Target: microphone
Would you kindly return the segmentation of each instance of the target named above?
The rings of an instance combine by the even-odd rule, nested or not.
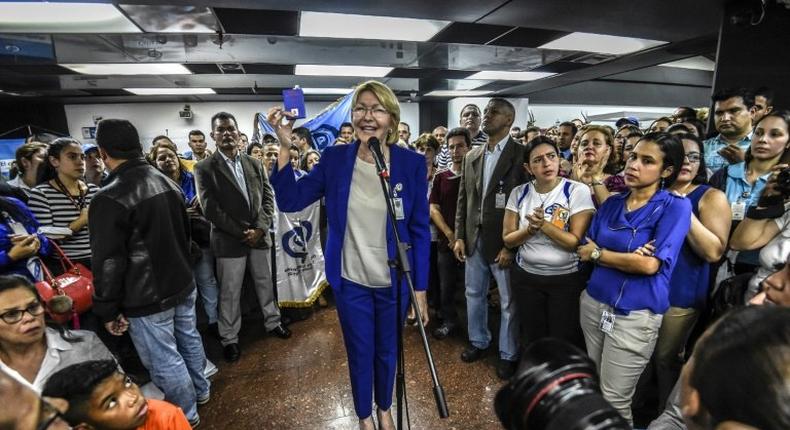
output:
[[[368,146],[373,156],[379,175],[388,180],[389,176],[383,154],[381,150],[381,144],[378,138],[374,137],[368,138]]]

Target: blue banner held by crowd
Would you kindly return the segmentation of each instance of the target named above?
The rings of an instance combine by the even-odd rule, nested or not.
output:
[[[18,147],[25,143],[25,139],[22,138],[18,139],[0,139],[0,174],[4,179],[9,179],[9,172],[12,164],[15,160],[15,153]]]
[[[351,100],[354,92],[350,93],[333,103],[316,116],[300,125],[310,130],[317,150],[321,151],[327,147],[333,145],[339,134],[340,125],[344,122],[350,122]],[[266,112],[259,114],[259,127],[261,134],[268,133],[274,134],[274,131],[266,120]]]

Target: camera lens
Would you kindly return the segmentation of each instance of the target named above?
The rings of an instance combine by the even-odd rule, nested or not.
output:
[[[495,410],[501,422],[507,429],[518,430],[526,429],[535,430],[568,430],[631,429],[628,424],[601,395],[594,363],[585,353],[574,346],[560,340],[547,338],[536,341],[526,348],[516,374],[510,381],[497,395],[495,401]]]

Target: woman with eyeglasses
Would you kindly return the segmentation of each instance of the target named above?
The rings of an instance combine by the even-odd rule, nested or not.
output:
[[[423,325],[429,323],[426,295],[429,267],[430,244],[427,172],[425,158],[420,154],[397,146],[400,109],[397,98],[390,88],[378,81],[368,81],[359,85],[353,94],[351,113],[357,140],[351,144],[328,147],[324,151],[321,162],[297,182],[291,165],[289,151],[293,122],[280,106],[270,109],[267,119],[283,144],[271,180],[279,209],[288,212],[299,211],[321,198],[325,198],[329,230],[325,254],[327,278],[333,289],[347,352],[354,404],[361,429],[373,429],[372,407],[374,391],[379,429],[395,429],[391,411],[397,350],[397,329],[404,319],[410,300],[406,281],[398,283],[395,271],[389,267],[388,260],[396,257],[396,246],[370,143],[373,138],[378,139],[385,163],[389,166],[389,179],[401,241],[412,245],[407,252]],[[400,294],[401,308],[396,310],[397,294]]]
[[[104,359],[114,359],[110,352],[94,333],[80,330],[68,331],[58,326],[48,326],[45,322],[45,307],[34,286],[27,278],[17,275],[0,275],[0,369],[40,394],[48,377],[63,368],[82,361]]]
[[[688,199],[692,207],[691,225],[682,247],[670,281],[669,296],[670,307],[664,315],[659,333],[655,356],[657,369],[660,411],[668,397],[679,375],[683,363],[684,350],[690,334],[701,312],[705,309],[710,283],[711,264],[719,261],[726,250],[731,217],[729,204],[724,193],[706,184],[706,166],[702,154],[703,144],[694,134],[683,134],[678,136],[684,146],[685,158],[677,179],[669,190]],[[645,254],[652,255],[652,246],[648,246]]]
[[[79,141],[69,138],[58,138],[50,144],[43,173],[38,185],[31,191],[29,203],[30,209],[43,227],[56,227],[67,228],[70,234],[57,241],[66,256],[74,262],[83,264],[90,269],[91,259],[90,240],[88,228],[88,208],[92,199],[99,189],[97,186],[85,182],[83,178],[85,173],[85,156]],[[62,267],[58,259],[46,262],[55,277],[62,272]]]
[[[576,159],[571,176],[573,180],[581,182],[590,187],[596,205],[600,206],[610,195],[626,191],[624,178],[617,175],[616,159],[613,135],[608,127],[597,125],[586,125],[579,134],[579,144],[576,150]]]

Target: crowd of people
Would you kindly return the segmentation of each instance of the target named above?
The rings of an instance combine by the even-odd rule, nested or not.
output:
[[[572,119],[547,129],[515,126],[516,108],[506,99],[493,98],[484,106],[464,105],[456,124],[440,125],[412,139],[411,126],[401,121],[398,99],[386,85],[370,80],[355,88],[349,122],[341,124],[335,144],[319,151],[308,128],[298,127],[282,107],[272,108],[265,118],[274,133],[243,135],[233,114],[219,111],[210,120],[212,148],[201,130],[190,131],[186,154],[167,136],[156,136],[145,153],[135,126],[123,119],[104,119],[98,124],[95,144],[82,145],[76,139],[33,136],[16,151],[16,177],[0,186],[0,384],[22,384],[20,389],[62,400],[41,403],[40,418],[93,428],[193,428],[201,424],[197,406],[210,402],[214,364],[207,360],[202,343],[216,337],[229,364],[238,361],[244,279],[257,296],[267,333],[285,340],[291,336],[272,281],[272,229],[276,211],[298,211],[319,200],[326,221],[324,259],[348,355],[351,389],[361,429],[374,429],[373,404],[380,429],[394,429],[391,409],[396,360],[396,325],[432,324],[430,332],[438,342],[455,335],[469,342],[458,359],[472,363],[497,350],[496,375],[506,381],[515,373],[522,348],[543,337],[560,338],[586,351],[598,369],[603,397],[630,423],[634,405],[647,386],[658,390],[657,428],[683,428],[682,414],[692,428],[710,428],[731,420],[763,429],[790,428],[787,401],[767,419],[752,418],[752,408],[725,404],[751,401],[749,397],[717,397],[711,380],[734,370],[743,364],[723,353],[732,336],[746,336],[765,358],[754,365],[786,381],[776,385],[775,396],[787,400],[787,337],[760,329],[763,319],[787,326],[788,312],[741,312],[717,322],[723,306],[790,306],[785,287],[790,281],[790,111],[774,108],[771,90],[725,89],[712,96],[712,130],[706,130],[705,111],[683,106],[646,127],[635,117],[621,118],[613,127]],[[92,309],[56,325],[53,310],[36,285],[69,270],[65,260],[90,270],[94,288]],[[404,281],[388,263],[398,252],[369,142],[376,138],[388,168],[398,232],[405,243],[417,296],[413,304]],[[127,377],[124,347],[141,363],[155,388],[150,395]],[[205,339],[198,330],[198,302],[206,321]]]

